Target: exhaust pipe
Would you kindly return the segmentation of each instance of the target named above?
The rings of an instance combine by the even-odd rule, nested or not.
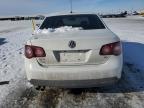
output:
[[[39,91],[41,88],[41,86],[36,86],[35,89]]]
[[[39,91],[44,91],[46,87],[44,86],[37,86],[35,89]]]
[[[44,91],[46,87],[44,86],[42,86],[41,89],[41,91]]]

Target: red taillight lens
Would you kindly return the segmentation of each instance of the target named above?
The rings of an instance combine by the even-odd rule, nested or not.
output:
[[[40,47],[36,47],[34,48],[35,52],[35,56],[38,57],[45,57],[46,55],[44,50],[42,50],[44,49]]]
[[[30,59],[31,58],[34,56],[33,50],[31,46],[27,45],[25,45],[25,56]]]
[[[25,45],[25,56],[30,59],[34,57],[45,57],[46,56],[45,52],[43,48],[37,46]]]
[[[113,54],[117,56],[121,54],[121,46],[120,42],[118,42],[114,44],[113,50]]]
[[[107,44],[103,46],[102,47],[100,51],[100,55],[116,55],[117,56],[121,54],[121,47],[120,42],[117,42],[113,43]]]

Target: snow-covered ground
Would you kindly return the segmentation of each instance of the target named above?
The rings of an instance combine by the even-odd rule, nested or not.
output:
[[[39,92],[35,91],[33,87],[30,85],[26,79],[24,67],[24,60],[22,56],[23,54],[23,45],[31,36],[32,29],[30,21],[18,21],[14,22],[8,21],[0,21],[0,28],[0,82],[7,81],[9,81],[9,84],[5,84],[3,85],[0,83],[0,108],[28,108],[26,107],[35,108],[55,107],[66,108],[72,108],[76,107],[87,108],[93,108],[97,107],[104,108],[143,108],[144,106],[144,61],[144,18],[138,17],[129,17],[127,18],[120,18],[104,19],[109,28],[118,35],[121,39],[123,43],[124,57],[124,66],[122,79],[118,85],[109,86],[100,88],[80,89],[52,89],[48,88],[43,92]]]
[[[132,16],[125,19],[126,18],[122,19],[105,19],[105,22],[108,24],[109,28],[119,36],[123,42],[124,52],[124,58],[125,62],[129,62],[135,64],[133,65],[137,65],[137,67],[143,70],[144,70],[144,65],[143,61],[144,59],[144,55],[143,57],[144,51],[143,52],[144,48],[144,18],[142,17],[138,17]]]

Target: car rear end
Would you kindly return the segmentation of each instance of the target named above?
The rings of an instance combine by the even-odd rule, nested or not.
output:
[[[28,80],[34,85],[39,86],[66,87],[74,87],[78,88],[85,87],[92,87],[115,83],[117,80],[121,78],[121,74],[123,61],[122,56],[122,48],[120,40],[118,37],[105,27],[104,29],[81,30],[77,31],[71,31],[64,33],[54,33],[47,35],[43,35],[41,34],[34,37],[30,40],[29,40],[25,46],[25,64],[27,76]]]

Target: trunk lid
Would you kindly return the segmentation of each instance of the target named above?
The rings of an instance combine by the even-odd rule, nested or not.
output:
[[[44,66],[57,65],[74,65],[93,64],[101,64],[106,62],[110,56],[100,56],[99,53],[100,50],[103,45],[106,44],[118,41],[120,40],[110,31],[106,29],[101,29],[97,30],[87,30],[71,31],[63,33],[55,33],[43,34],[35,35],[35,36],[31,38],[31,44],[35,46],[39,46],[45,49],[46,57],[38,58],[37,59],[38,63],[39,63]],[[73,48],[70,47],[70,43],[71,41],[75,42],[75,47]]]

